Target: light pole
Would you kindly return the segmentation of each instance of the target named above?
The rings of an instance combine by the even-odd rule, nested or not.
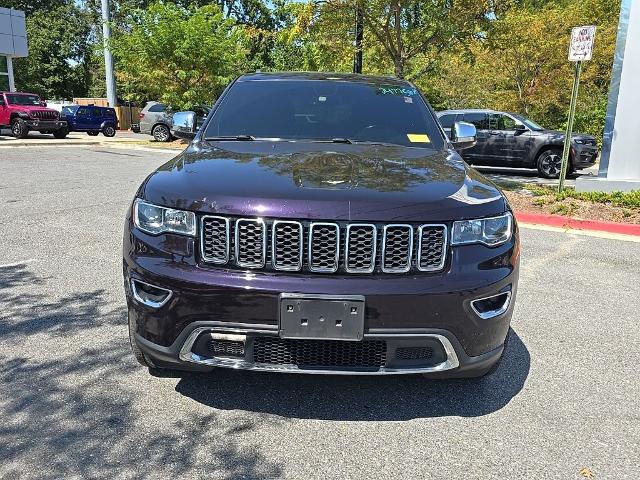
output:
[[[114,74],[113,59],[109,46],[111,35],[110,27],[109,4],[109,0],[101,0],[101,5],[103,28],[103,42],[104,48],[105,68],[107,99],[110,107],[116,107],[117,105],[116,87]]]

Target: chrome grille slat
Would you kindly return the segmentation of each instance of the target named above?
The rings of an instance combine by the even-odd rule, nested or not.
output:
[[[413,241],[413,226],[405,224],[390,224],[384,226],[383,235],[383,242],[381,264],[382,271],[386,273],[405,273],[410,270],[412,261]]]
[[[316,273],[337,273],[362,274],[378,272],[400,274],[417,270],[423,272],[438,272],[444,268],[448,249],[448,227],[444,224],[390,224],[315,222],[279,219],[245,218],[232,218],[216,215],[205,215],[200,218],[200,249],[202,262],[223,265],[233,265],[243,268],[259,269],[263,268],[285,271],[308,271]]]
[[[349,224],[347,228],[345,242],[345,270],[350,273],[370,273],[374,271],[375,267],[377,243],[377,230],[375,225],[371,224]]]
[[[229,261],[230,237],[229,218],[217,216],[204,216],[201,222],[201,248],[202,256],[205,261],[221,264],[225,264]]]
[[[260,268],[265,267],[267,246],[267,232],[265,222],[260,218],[241,218],[236,221],[235,236],[235,259],[238,266],[250,268]]]
[[[446,259],[447,243],[447,227],[443,224],[426,224],[419,227],[418,236],[418,244],[416,265],[418,270],[426,272],[442,270]]]
[[[338,271],[339,260],[340,228],[338,224],[334,223],[317,222],[310,225],[309,232],[308,254],[309,258],[309,271],[316,272],[332,273]]]
[[[303,254],[303,227],[301,223],[296,221],[292,221],[274,220],[272,228],[272,265],[276,270],[293,271],[297,271],[302,268]]]

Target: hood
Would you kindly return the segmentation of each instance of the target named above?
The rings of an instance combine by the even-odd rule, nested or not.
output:
[[[535,133],[547,135],[558,141],[564,141],[565,135],[565,131],[545,130]],[[580,139],[581,140],[589,140],[594,142],[594,145],[596,140],[594,136],[580,133],[576,132],[572,132],[572,140]]]
[[[456,152],[397,146],[347,145],[338,144],[258,141],[236,142],[196,143],[151,174],[140,188],[138,195],[155,204],[195,211],[236,215],[335,220],[388,221],[443,221],[500,214],[505,211],[506,203],[501,193],[494,185],[464,163]]]

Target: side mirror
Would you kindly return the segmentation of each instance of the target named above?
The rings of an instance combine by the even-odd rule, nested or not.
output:
[[[520,133],[526,131],[526,128],[524,124],[516,123],[514,129],[516,132]]]
[[[451,131],[450,140],[456,150],[460,150],[472,147],[476,144],[477,136],[476,128],[473,124],[459,121],[455,123]]]
[[[47,103],[45,101],[41,101],[40,104],[40,106],[45,107],[47,107]]]
[[[173,113],[173,125],[171,130],[173,135],[178,138],[193,139],[197,131],[196,120],[196,113],[192,111],[184,111],[180,112]]]

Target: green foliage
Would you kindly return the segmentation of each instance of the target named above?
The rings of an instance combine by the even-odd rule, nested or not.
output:
[[[245,44],[246,36],[243,30],[237,26],[233,20],[225,18],[217,5],[183,8],[170,4],[156,3],[143,10],[137,10],[131,13],[128,31],[118,31],[113,40],[113,49],[117,62],[117,74],[120,96],[132,100],[157,99],[180,108],[202,103],[211,103],[233,77],[244,70],[246,63]]]
[[[29,40],[29,56],[25,58],[18,58],[13,61],[17,87],[22,90],[31,91],[39,94],[44,98],[69,98],[86,95],[89,81],[86,67],[92,49],[89,39],[92,26],[91,16],[73,3],[46,10],[39,10],[27,16],[27,32]]]

